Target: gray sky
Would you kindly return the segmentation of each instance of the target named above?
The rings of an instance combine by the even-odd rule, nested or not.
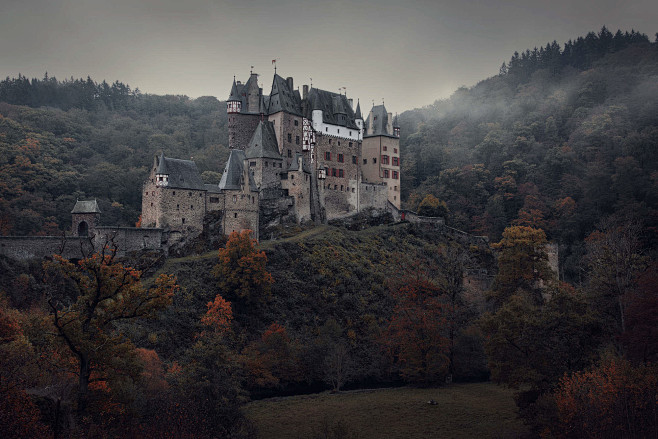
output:
[[[447,97],[461,85],[469,86],[497,73],[502,62],[507,61],[515,50],[521,51],[556,39],[560,44],[606,25],[612,31],[633,29],[647,34],[653,42],[658,28],[658,2],[654,0],[602,1],[563,0],[463,1],[397,0],[330,1],[290,0],[0,0],[0,77],[23,75],[41,78],[46,71],[59,79],[90,76],[98,82],[119,80],[150,94],[183,94],[193,97],[211,95],[223,100],[227,98],[233,76],[246,81],[251,65],[259,73],[265,90],[269,93],[273,71],[271,60],[277,58],[278,74],[295,77],[295,87],[308,83],[311,77],[316,87],[336,92],[346,86],[348,97],[359,98],[366,109],[384,99],[389,111],[398,112],[430,104],[436,99]]]

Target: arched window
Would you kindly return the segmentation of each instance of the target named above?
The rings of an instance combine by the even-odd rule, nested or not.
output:
[[[78,225],[78,236],[84,236],[84,237],[88,236],[88,225],[85,221],[81,221]]]

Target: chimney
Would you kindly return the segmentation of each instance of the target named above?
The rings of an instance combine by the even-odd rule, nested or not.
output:
[[[288,77],[287,76],[286,81],[290,90],[293,90],[293,79],[292,77]]]
[[[350,98],[348,100],[350,107],[350,109],[351,107],[353,111],[354,109],[353,104],[353,100],[354,99]]]
[[[306,99],[308,94],[309,88],[309,86],[307,85],[303,85],[303,93],[302,98],[305,99]]]
[[[388,115],[387,122],[387,132],[392,134],[393,133],[393,129],[392,122],[393,121],[392,117],[392,113],[389,112],[387,115]]]

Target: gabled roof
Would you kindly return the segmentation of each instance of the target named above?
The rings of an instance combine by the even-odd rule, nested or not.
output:
[[[282,77],[275,73],[273,80],[272,89],[270,94],[268,114],[274,114],[283,111],[297,115],[302,117],[301,99],[299,99],[299,93],[291,89],[290,88],[288,82]]]
[[[74,214],[86,214],[91,213],[100,214],[101,212],[98,205],[96,200],[91,200],[87,201],[77,201],[71,213]]]
[[[308,110],[307,118],[312,118],[312,110],[321,110],[323,117],[323,123],[342,126],[353,129],[359,129],[355,122],[355,115],[347,99],[344,95],[314,88],[312,88],[307,95],[308,105]]]
[[[276,136],[273,124],[268,121],[260,121],[253,135],[245,152],[246,158],[265,158],[280,159],[282,158],[279,152]]]
[[[156,174],[164,174],[168,175],[168,187],[173,188],[200,190],[206,190],[197,167],[194,161],[168,158],[162,153],[156,160],[158,161]]]
[[[363,137],[378,136],[382,136],[395,137],[392,133],[388,132],[388,113],[384,105],[373,106],[371,112],[372,118],[372,126],[369,125],[371,118],[368,118],[368,127],[367,134]]]
[[[219,190],[242,190],[244,171],[245,152],[241,150],[231,149],[219,186]],[[249,187],[251,191],[258,191],[251,173],[247,172],[249,180]]]
[[[306,173],[311,173],[310,169],[303,155],[299,153],[296,153],[294,158],[290,166],[287,170],[288,172],[291,171],[298,171],[299,169],[299,160],[301,157],[302,161],[302,170]]]

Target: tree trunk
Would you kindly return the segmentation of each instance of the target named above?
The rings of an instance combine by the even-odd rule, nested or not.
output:
[[[90,361],[86,353],[79,356],[80,363],[79,374],[78,401],[77,408],[78,415],[83,416],[86,412],[88,401],[88,389],[90,374]]]

